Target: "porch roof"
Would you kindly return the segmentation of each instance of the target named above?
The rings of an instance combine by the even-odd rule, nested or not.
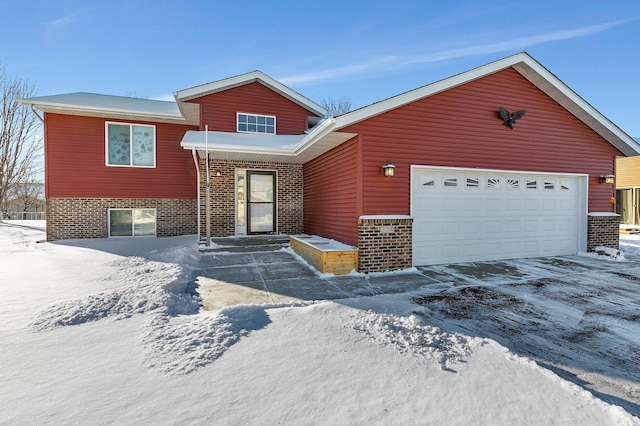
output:
[[[183,137],[181,144],[182,148],[196,150],[201,157],[206,156],[205,151],[208,151],[209,158],[225,160],[257,161],[291,163],[304,164],[357,135],[355,133],[334,132],[335,123],[334,119],[325,119],[306,134],[300,135],[274,135],[250,133],[238,133],[211,131],[187,131]]]

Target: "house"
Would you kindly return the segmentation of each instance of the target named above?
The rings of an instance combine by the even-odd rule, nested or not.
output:
[[[526,53],[520,53],[336,117],[327,117],[324,108],[259,71],[249,73],[175,92],[175,103],[82,93],[30,98],[21,102],[44,112],[48,239],[191,234],[221,236],[269,233],[314,234],[358,247],[358,270],[365,272],[401,269],[415,265],[573,254],[601,245],[618,247],[618,217],[614,211],[612,184],[601,183],[603,175],[614,174],[615,157],[639,155],[638,144]]]
[[[640,230],[640,157],[623,157],[617,159],[616,166],[616,210],[620,217],[620,225],[621,231],[636,232]]]

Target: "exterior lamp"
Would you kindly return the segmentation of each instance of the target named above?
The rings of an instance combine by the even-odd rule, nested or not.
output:
[[[385,177],[393,177],[395,173],[395,167],[391,162],[389,159],[386,164],[382,166],[382,175]]]
[[[603,184],[613,184],[614,182],[615,176],[612,174],[607,174],[600,177],[600,182]]]

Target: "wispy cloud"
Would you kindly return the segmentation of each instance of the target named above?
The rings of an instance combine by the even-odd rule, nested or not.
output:
[[[49,21],[45,23],[45,32],[49,35],[55,35],[68,30],[74,26],[81,18],[80,13],[76,11]]]
[[[487,43],[469,47],[445,50],[417,55],[393,55],[381,56],[362,63],[282,77],[278,80],[286,84],[307,84],[325,80],[351,76],[371,72],[395,68],[403,68],[411,65],[418,64],[438,62],[465,57],[510,51],[520,51],[539,44],[584,37],[602,32],[614,27],[622,25],[639,19],[639,16],[628,19],[562,31],[539,34],[493,43]]]

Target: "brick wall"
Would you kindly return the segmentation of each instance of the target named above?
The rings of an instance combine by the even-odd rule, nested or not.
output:
[[[360,217],[358,224],[358,272],[381,272],[406,269],[412,267],[412,225],[413,219],[405,216],[396,217]]]
[[[609,213],[589,213],[587,223],[587,252],[591,252],[595,247],[602,246],[612,248],[619,249],[619,229],[620,215]]]
[[[303,189],[302,184],[303,180],[302,165],[294,164],[224,160],[216,160],[210,159],[209,164],[211,191],[211,235],[219,237],[235,235],[235,216],[236,212],[235,199],[235,169],[264,170],[276,170],[277,197],[276,201],[277,211],[277,232],[283,234],[298,234],[303,232]],[[201,237],[206,234],[206,214],[205,205],[206,183],[206,166],[205,159],[200,159],[200,197]],[[216,176],[219,171],[220,176]]]
[[[156,209],[156,231],[158,237],[197,234],[197,207],[196,200],[182,199],[152,199],[78,198],[47,198],[47,240],[51,241],[62,239],[89,238],[108,238],[108,208],[143,208]]]

